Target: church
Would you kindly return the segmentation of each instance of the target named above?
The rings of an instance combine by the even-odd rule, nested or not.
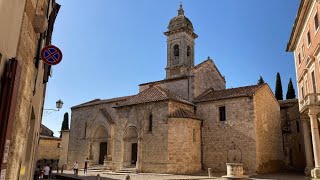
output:
[[[226,81],[212,59],[208,58],[199,64],[194,65],[195,40],[199,36],[195,33],[192,22],[185,15],[181,4],[177,16],[170,20],[168,30],[164,33],[167,39],[167,56],[166,77],[162,80],[139,84],[139,94],[109,99],[97,99],[72,107],[71,125],[69,137],[67,164],[70,168],[76,160],[82,168],[85,160],[89,158],[89,165],[93,166],[103,164],[109,169],[119,170],[124,168],[133,167],[139,172],[190,174],[209,168],[216,172],[225,172],[227,162],[242,162],[247,173],[263,173],[277,171],[281,168],[283,161],[282,136],[280,118],[280,107],[272,92],[267,84],[249,86],[226,89]]]

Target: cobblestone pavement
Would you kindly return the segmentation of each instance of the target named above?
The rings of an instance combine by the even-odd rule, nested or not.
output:
[[[213,177],[209,178],[206,174],[192,176],[190,175],[184,175],[162,174],[144,173],[140,173],[138,174],[129,174],[130,176],[130,180],[185,180],[213,180],[213,179],[217,180],[221,180],[224,179],[220,177],[224,174],[213,174]],[[73,175],[71,171],[66,171],[64,175],[71,177],[75,177],[77,179],[94,180],[98,179],[96,178],[97,174],[100,174],[101,178],[101,180],[125,180],[127,174],[123,174],[108,172],[103,172],[89,171],[87,175],[85,176],[84,177],[83,172],[79,172],[78,176]],[[307,180],[311,179],[304,176],[304,175],[300,173],[290,172],[278,172],[280,173],[261,174],[263,175],[250,176],[250,179],[257,180],[269,179],[286,180]]]

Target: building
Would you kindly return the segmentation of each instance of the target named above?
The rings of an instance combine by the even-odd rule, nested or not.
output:
[[[288,99],[286,100],[279,100],[281,115],[282,138],[283,138],[284,159],[284,163],[288,170],[289,169],[299,170],[305,168],[305,159],[303,141],[303,135],[301,126],[301,122],[299,108],[298,99]]]
[[[312,177],[316,177],[320,178],[320,144],[319,131],[320,93],[320,52],[320,33],[318,33],[320,24],[320,0],[302,0],[298,11],[286,50],[289,52],[294,52],[295,66],[297,79],[299,106],[300,116],[302,120],[303,126],[304,137],[306,157],[306,171],[313,169],[311,172]]]
[[[37,164],[44,167],[46,164],[50,164],[50,165],[53,169],[57,169],[58,162],[62,153],[61,144],[61,138],[53,136],[53,131],[48,128],[42,124],[41,125],[41,129],[40,134],[38,147]]]
[[[45,46],[51,43],[51,39],[54,23],[60,7],[54,0],[41,0],[37,1],[31,0],[11,0],[9,1],[2,1],[0,5],[0,74],[1,78],[0,87],[1,87],[0,94],[0,153],[1,179],[11,180],[16,179],[33,179],[34,167],[37,157],[37,151],[44,99],[46,90],[46,85],[50,72],[50,67],[42,62],[39,57],[40,50]]]
[[[202,169],[211,168],[216,172],[226,172],[226,162],[243,162],[247,173],[273,172],[279,170],[283,163],[283,159],[280,116],[280,107],[272,92],[267,84],[226,89],[226,82],[213,60],[209,58],[198,65],[194,65],[195,40],[198,36],[194,31],[192,22],[184,15],[184,11],[181,4],[177,16],[170,20],[168,30],[164,33],[167,38],[167,59],[166,76],[164,80],[145,83],[139,85],[139,94],[103,100],[97,99],[72,107],[71,124],[68,147],[68,155],[67,159],[69,168],[76,160],[82,167],[86,158],[90,159],[89,164],[93,165],[104,164],[108,168],[120,169],[134,166],[140,172],[150,172],[184,174],[195,173]]]

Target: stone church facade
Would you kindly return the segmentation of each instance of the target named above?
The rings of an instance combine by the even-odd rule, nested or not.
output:
[[[68,166],[71,167],[76,160],[82,167],[86,158],[89,157],[91,165],[105,164],[109,168],[119,169],[129,167],[136,167],[138,172],[151,172],[184,174],[198,172],[202,169],[211,168],[215,171],[223,173],[226,169],[226,162],[237,161],[244,163],[245,170],[250,173],[265,172],[272,172],[280,169],[283,161],[280,115],[280,107],[272,92],[267,84],[226,89],[226,81],[215,64],[210,58],[195,66],[194,61],[195,40],[198,36],[194,31],[191,21],[185,15],[181,5],[176,16],[169,22],[168,31],[164,33],[167,38],[167,59],[166,76],[164,80],[145,83],[139,85],[139,93],[135,95],[103,100],[97,99],[72,107],[71,125],[68,149]],[[238,153],[229,154],[230,147],[237,147]]]

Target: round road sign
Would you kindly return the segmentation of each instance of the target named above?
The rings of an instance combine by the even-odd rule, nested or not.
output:
[[[51,45],[47,45],[49,46],[44,47],[41,52],[41,59],[47,64],[51,65],[55,65],[59,63],[62,59],[62,53],[60,49],[55,46]]]

